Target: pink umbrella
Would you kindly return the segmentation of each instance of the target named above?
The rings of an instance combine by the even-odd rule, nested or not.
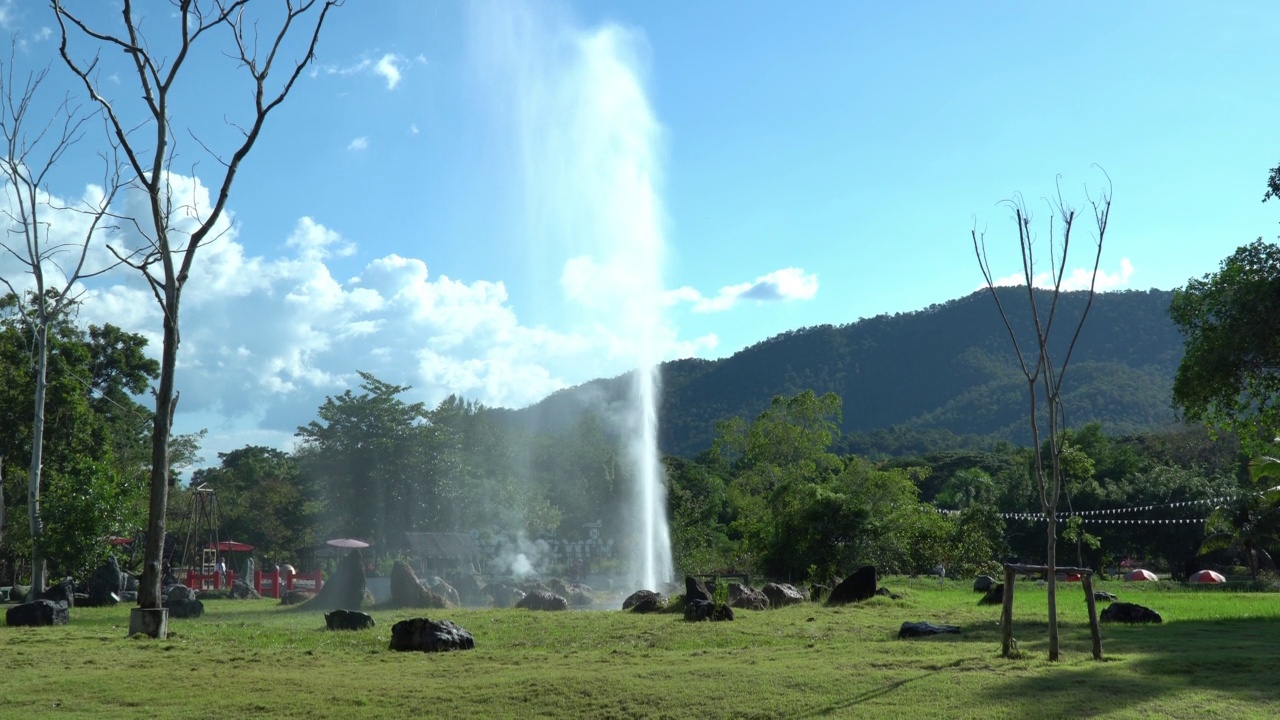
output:
[[[1135,569],[1125,575],[1125,581],[1157,581],[1158,577],[1153,573],[1144,569]]]
[[[1224,576],[1212,570],[1202,570],[1193,574],[1190,578],[1190,582],[1207,583],[1224,583],[1226,580]]]
[[[342,548],[366,548],[371,547],[369,543],[357,539],[347,538],[328,539],[327,544],[331,546]]]

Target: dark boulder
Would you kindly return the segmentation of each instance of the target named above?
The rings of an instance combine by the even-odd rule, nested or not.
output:
[[[25,601],[26,596],[30,589],[31,588],[19,585],[13,585],[9,590],[7,601],[16,603]]]
[[[1004,583],[995,583],[978,602],[979,605],[998,605],[1003,604],[1004,598]]]
[[[995,578],[987,575],[979,575],[974,579],[973,590],[976,592],[988,592],[996,582]]]
[[[1118,597],[1112,593],[1101,591],[1094,591],[1094,601],[1109,602],[1117,601]]]
[[[127,589],[125,574],[120,570],[116,556],[111,556],[92,573],[87,584],[87,595],[86,604],[93,606],[102,606],[115,605],[120,599],[120,593]]]
[[[728,588],[729,605],[735,608],[761,611],[770,609],[770,600],[764,593],[751,587],[735,582],[730,582]]]
[[[392,607],[415,608],[446,608],[451,606],[444,597],[428,589],[418,578],[410,566],[402,561],[396,561],[392,567],[390,577],[390,586],[391,598],[389,603]]]
[[[325,582],[319,593],[312,599],[304,604],[304,608],[313,610],[357,609],[363,606],[366,598],[367,584],[362,557],[359,549],[352,549],[350,553],[339,562],[329,581]]]
[[[941,625],[936,625],[926,622],[904,622],[901,627],[898,634],[898,639],[920,637],[941,634],[959,634],[961,629],[957,626]]]
[[[685,588],[684,601],[686,605],[694,601],[712,602],[713,598],[712,593],[702,581],[692,576],[686,576],[685,581]]]
[[[242,580],[235,580],[230,589],[230,596],[234,599],[261,599],[261,595],[247,583]]]
[[[316,595],[312,592],[307,590],[293,589],[284,592],[280,598],[280,604],[288,606],[293,605],[300,605],[313,599]]]
[[[204,612],[204,607],[201,600],[195,598],[188,600],[181,600],[167,599],[162,603],[162,607],[168,608],[169,612],[168,614],[170,619],[181,618],[197,618],[202,616]]]
[[[1162,618],[1157,612],[1140,605],[1124,602],[1114,602],[1102,611],[1099,616],[1101,621],[1106,622],[1137,623],[1162,623]]]
[[[195,590],[186,586],[178,584],[179,585],[172,585],[166,588],[164,594],[164,600],[168,602],[176,602],[180,603],[193,601],[197,599],[197,594]]]
[[[492,603],[495,608],[510,608],[515,606],[526,597],[526,593],[518,588],[500,583],[494,583],[486,586],[486,591],[492,600]]]
[[[474,649],[474,638],[469,632],[448,620],[432,621],[427,618],[413,618],[393,624],[389,649],[397,651],[443,652],[445,651]]]
[[[797,588],[789,584],[781,583],[768,583],[762,589],[763,594],[768,598],[771,607],[778,608],[790,605],[803,603],[806,599],[803,593]]]
[[[630,610],[636,613],[646,613],[659,611],[666,607],[667,599],[662,595],[653,591],[643,589],[637,591],[625,599],[622,605],[622,610]]]
[[[887,597],[893,600],[902,600],[901,596],[891,591],[886,587],[879,587],[876,591],[876,596]]]
[[[548,591],[533,591],[517,602],[516,607],[522,609],[555,611],[568,609],[569,604],[566,598]]]
[[[717,604],[710,601],[695,600],[685,602],[685,611],[684,616],[686,621],[694,622],[703,621],[732,621],[734,617],[733,608],[726,604]]]
[[[69,621],[69,610],[67,604],[46,599],[41,599],[14,606],[6,610],[6,625],[11,626],[39,626],[66,625]]]
[[[73,607],[75,603],[75,591],[73,582],[69,577],[47,588],[37,599],[49,600],[58,603],[64,603],[69,607]]]
[[[324,614],[327,630],[362,630],[374,627],[375,623],[373,617],[366,613],[358,611],[339,609]]]
[[[827,600],[828,605],[837,605],[866,600],[876,595],[877,586],[876,571],[873,566],[865,566],[860,568],[837,585],[831,592]]]
[[[813,602],[823,602],[830,596],[831,589],[828,585],[814,583],[809,587],[809,600]]]

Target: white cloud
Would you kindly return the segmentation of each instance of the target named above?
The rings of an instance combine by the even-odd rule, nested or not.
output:
[[[387,90],[394,90],[401,78],[401,72],[398,66],[405,61],[394,54],[385,54],[374,64],[374,72],[382,77],[387,81]]]
[[[1126,287],[1134,271],[1131,261],[1127,258],[1122,258],[1120,270],[1110,274],[1100,267],[1094,288],[1099,291],[1107,291]],[[1090,287],[1092,268],[1075,268],[1062,277],[1062,290],[1067,291],[1086,290]],[[1021,272],[995,279],[993,284],[998,287],[1007,286],[1025,286],[1025,275]],[[1049,271],[1043,271],[1033,275],[1033,286],[1040,288],[1052,288],[1053,279]],[[984,285],[977,289],[985,289]]]
[[[368,148],[369,144],[367,136],[360,136],[353,139],[347,146],[347,150],[352,151],[362,151]]]
[[[803,269],[791,267],[774,271],[748,282],[722,287],[714,297],[707,298],[694,288],[686,286],[666,292],[664,300],[666,304],[691,303],[694,312],[704,313],[719,312],[731,309],[740,299],[763,301],[809,300],[815,297],[819,284],[816,274],[806,273]]]
[[[327,75],[335,75],[345,77],[370,73],[376,75],[386,82],[387,90],[394,90],[402,78],[402,72],[408,61],[403,57],[393,53],[385,53],[375,60],[369,56],[363,57],[359,60],[347,65],[328,65],[317,68],[311,72],[313,78],[322,71]],[[425,59],[419,56],[420,62],[425,62]]]

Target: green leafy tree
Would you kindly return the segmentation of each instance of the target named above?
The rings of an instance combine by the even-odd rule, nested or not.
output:
[[[1174,295],[1168,313],[1185,337],[1185,351],[1174,380],[1173,401],[1187,420],[1200,421],[1236,432],[1247,445],[1257,447],[1271,442],[1280,428],[1280,296],[1280,246],[1259,240],[1239,248],[1222,262],[1218,271],[1190,281]]]
[[[219,467],[199,469],[193,474],[191,484],[197,486],[206,483],[217,493],[219,518],[225,536],[252,545],[261,556],[281,562],[297,559],[303,549],[317,545],[316,528],[322,507],[321,501],[307,484],[296,459],[280,450],[259,446],[246,447],[219,455]]]
[[[446,526],[444,499],[438,484],[443,457],[441,432],[427,423],[427,411],[422,403],[407,403],[397,397],[411,388],[389,384],[361,371],[361,394],[347,390],[337,397],[329,396],[318,410],[319,419],[298,428],[297,435],[307,453],[305,470],[320,489],[328,511],[329,528],[338,534],[371,539],[379,552],[391,553],[403,546],[405,531]]]

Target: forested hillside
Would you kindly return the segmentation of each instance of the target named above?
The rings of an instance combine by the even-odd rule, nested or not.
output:
[[[990,295],[985,290],[916,312],[867,318],[847,325],[804,328],[778,335],[721,360],[682,360],[664,364],[660,443],[664,453],[690,457],[710,446],[715,420],[736,416],[750,419],[764,410],[775,395],[793,395],[809,388],[817,393],[836,392],[843,400],[842,432],[849,434],[845,447],[863,452],[888,451],[896,443],[913,449],[912,437],[929,436],[928,446],[970,446],[999,439],[1027,443],[1025,386],[1010,339]],[[1172,380],[1182,353],[1182,338],[1165,313],[1173,293],[1155,290],[1097,294],[1075,349],[1065,388],[1069,426],[1098,421],[1109,435],[1167,426],[1176,419],[1170,405]],[[584,407],[623,403],[631,386],[629,376],[594,381],[554,394],[528,409],[502,412],[513,421],[557,429],[572,421]],[[1054,318],[1054,358],[1062,358],[1087,297],[1083,292],[1064,294]],[[1001,297],[1021,340],[1029,339],[1031,317],[1025,288],[1001,288]],[[1039,292],[1043,320],[1048,320],[1050,295]]]

